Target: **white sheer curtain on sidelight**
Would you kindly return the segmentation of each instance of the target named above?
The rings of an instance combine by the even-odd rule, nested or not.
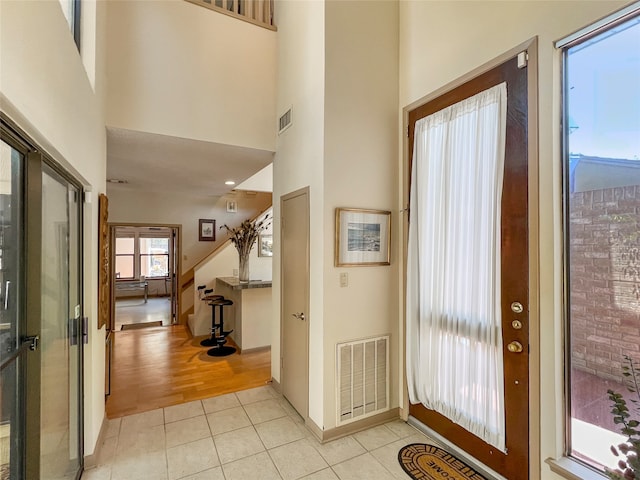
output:
[[[505,144],[507,91],[503,83],[422,119],[416,122],[411,186],[407,278],[407,374],[410,400],[440,413],[502,451],[505,447],[504,394],[500,302],[500,285],[501,203]]]

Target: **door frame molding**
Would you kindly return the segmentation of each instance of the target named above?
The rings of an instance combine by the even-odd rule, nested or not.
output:
[[[141,222],[108,222],[108,229],[110,264],[110,302],[111,302],[109,323],[106,327],[111,327],[111,332],[115,323],[115,231],[116,227],[165,227],[176,231],[177,252],[175,261],[176,267],[172,284],[176,283],[175,293],[176,297],[176,324],[180,324],[180,309],[181,303],[180,293],[176,282],[179,281],[182,267],[182,225],[178,224],[173,224]]]
[[[282,224],[284,202],[291,199],[302,195],[306,195],[306,200],[307,222],[306,226],[307,234],[307,246],[306,251],[305,274],[307,286],[305,302],[306,322],[306,343],[307,357],[305,358],[307,375],[306,378],[306,397],[304,417],[305,423],[309,424],[310,420],[309,415],[309,346],[310,316],[309,312],[310,298],[310,188],[307,186],[291,192],[280,197],[280,252],[282,247],[282,240],[283,222]],[[285,313],[281,307],[280,312],[280,390],[284,391],[283,364],[283,358],[284,344],[283,340],[284,334],[283,330]],[[282,308],[284,298],[283,279],[284,278],[283,271],[284,258],[281,252],[280,256],[280,270],[281,274],[280,285],[280,304]]]
[[[522,43],[497,57],[404,107],[402,111],[403,123],[403,137],[401,174],[403,215],[399,222],[403,235],[399,253],[403,261],[403,267],[400,272],[403,298],[400,304],[400,328],[402,355],[401,396],[402,416],[406,421],[409,411],[409,402],[406,378],[406,279],[408,244],[408,225],[409,185],[408,180],[410,176],[409,161],[409,146],[408,133],[410,112],[506,62],[524,51],[528,51],[527,82],[528,110],[527,114],[528,130],[528,232],[529,258],[529,414],[529,470],[530,478],[539,478],[541,465],[539,461],[540,457],[540,362],[539,279],[539,180],[538,85],[538,40],[537,36]]]

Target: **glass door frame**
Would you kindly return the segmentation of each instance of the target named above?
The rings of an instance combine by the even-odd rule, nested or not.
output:
[[[12,340],[14,350],[0,364],[0,372],[10,368],[15,365],[15,372],[13,372],[15,390],[11,392],[12,402],[16,403],[12,419],[16,422],[9,425],[11,429],[15,428],[15,434],[11,432],[10,443],[14,434],[17,439],[16,444],[10,444],[10,475],[16,474],[18,479],[26,477],[26,459],[24,454],[27,412],[25,407],[26,391],[26,364],[28,360],[29,346],[23,341],[27,335],[26,315],[26,236],[24,232],[26,223],[26,208],[24,201],[26,186],[26,167],[28,148],[13,131],[0,124],[0,137],[3,142],[21,155],[22,159],[20,167],[19,189],[17,193],[20,197],[17,240],[21,248],[15,265],[17,272],[18,280],[13,289],[17,292],[16,305],[16,323],[15,336]],[[8,394],[3,390],[3,399]],[[16,220],[12,216],[12,221]]]
[[[77,267],[78,271],[77,286],[80,305],[80,325],[76,333],[78,344],[78,428],[77,432],[79,465],[76,478],[80,478],[84,465],[84,359],[83,326],[85,297],[84,292],[84,214],[83,205],[84,189],[82,184],[36,145],[29,136],[13,123],[10,119],[0,112],[0,128],[3,140],[8,139],[7,143],[24,154],[25,161],[24,172],[24,248],[25,258],[24,262],[25,292],[24,327],[20,334],[23,341],[26,336],[39,336],[41,328],[42,301],[41,297],[42,241],[42,176],[46,166],[77,189],[80,196],[76,213],[78,221]],[[40,349],[30,350],[26,347],[26,362],[23,383],[23,396],[19,400],[23,407],[24,416],[23,457],[25,478],[40,478],[41,388],[41,356]]]

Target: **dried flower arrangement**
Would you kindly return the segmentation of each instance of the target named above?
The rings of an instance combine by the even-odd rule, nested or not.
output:
[[[245,220],[237,227],[230,227],[224,223],[219,229],[226,229],[230,239],[238,252],[239,256],[239,280],[243,282],[249,281],[248,261],[250,252],[257,240],[260,233],[264,231],[271,223],[272,218],[271,214],[267,214],[259,220]]]

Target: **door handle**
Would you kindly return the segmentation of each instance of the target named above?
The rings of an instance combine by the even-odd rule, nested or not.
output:
[[[29,348],[31,351],[35,351],[38,347],[39,341],[39,335],[36,335],[32,336],[28,336],[24,338],[23,343],[24,344],[29,344]]]
[[[512,353],[520,353],[523,351],[523,347],[521,343],[517,341],[511,341],[507,346],[508,351]]]
[[[292,314],[293,317],[303,321],[306,319],[305,316],[305,314],[301,312],[302,313],[296,313]]]
[[[11,281],[6,281],[5,286],[4,305],[4,309],[5,311],[9,309],[9,298]]]

